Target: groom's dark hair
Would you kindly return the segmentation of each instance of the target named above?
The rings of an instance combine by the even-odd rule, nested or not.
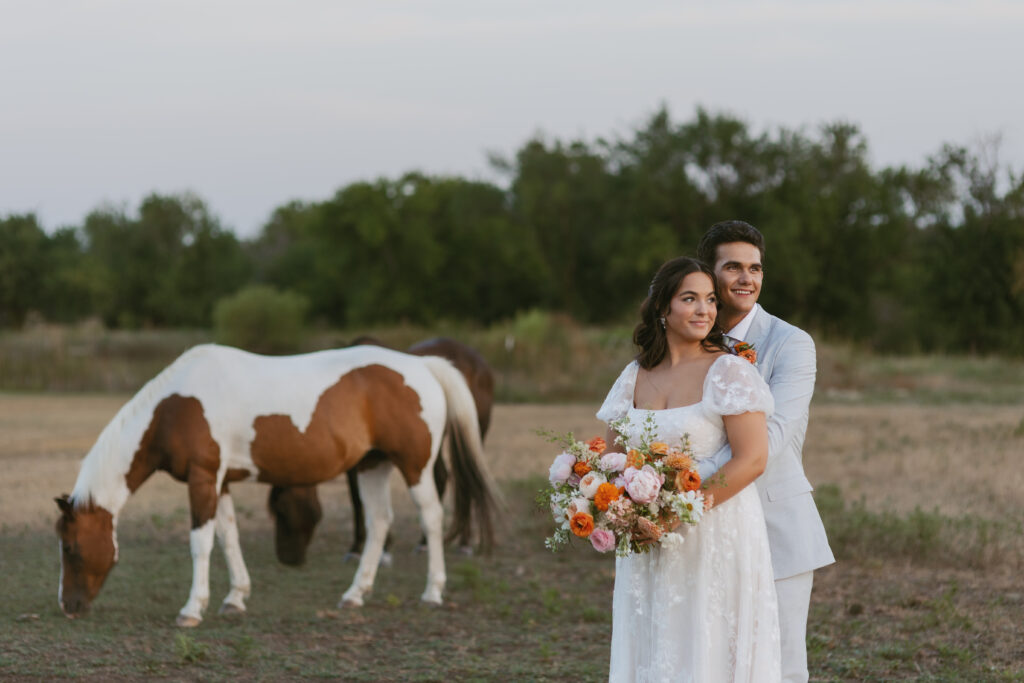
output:
[[[750,224],[740,220],[727,220],[712,225],[703,236],[698,246],[698,258],[714,270],[717,257],[717,247],[721,244],[737,242],[747,242],[758,248],[763,263],[765,255],[765,243],[763,235]]]

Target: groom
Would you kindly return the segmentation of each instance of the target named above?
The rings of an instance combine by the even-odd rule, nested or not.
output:
[[[783,682],[806,682],[809,678],[806,653],[806,627],[814,570],[834,562],[819,513],[811,495],[812,488],[802,467],[802,452],[816,372],[815,347],[809,334],[768,313],[757,304],[763,278],[764,238],[756,228],[742,221],[734,220],[714,224],[701,239],[697,256],[714,269],[718,282],[720,300],[719,323],[733,343],[745,342],[753,346],[758,370],[768,384],[775,401],[775,411],[768,421],[769,453],[765,471],[755,482],[764,508],[779,606]],[[702,479],[706,480],[732,456],[727,446],[698,466]]]

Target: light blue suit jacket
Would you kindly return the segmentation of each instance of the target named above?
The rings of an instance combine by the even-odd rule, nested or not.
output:
[[[813,340],[806,332],[762,310],[757,311],[744,341],[752,344],[757,354],[757,368],[769,386],[775,402],[775,413],[768,419],[769,451],[765,472],[754,482],[762,500],[776,581],[825,566],[835,561],[828,543],[824,527],[811,494],[813,488],[805,475],[802,463],[802,449],[808,424],[809,406],[813,393],[816,371],[816,358]],[[712,457],[698,463],[698,471],[705,481],[731,458],[731,450],[727,446]]]

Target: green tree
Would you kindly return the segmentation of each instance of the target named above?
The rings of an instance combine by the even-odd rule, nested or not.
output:
[[[223,229],[202,200],[193,195],[165,196],[153,194],[142,200],[137,218],[128,217],[123,210],[108,207],[92,212],[86,219],[84,227],[88,257],[96,279],[100,311],[107,323],[113,325],[200,326],[210,324],[213,306],[218,299],[240,287],[247,280],[249,272],[248,258],[234,234]]]
[[[34,214],[9,215],[0,220],[0,327],[17,327],[22,325],[29,311],[41,309],[44,305],[42,297],[47,267],[47,236],[39,225]]]

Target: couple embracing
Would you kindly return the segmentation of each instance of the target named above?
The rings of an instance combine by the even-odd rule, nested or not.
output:
[[[606,440],[611,451],[627,448],[640,439],[640,426],[653,420],[658,441],[674,443],[687,436],[711,506],[700,525],[678,530],[685,542],[617,558],[609,681],[691,681],[696,683],[808,681],[805,638],[813,570],[834,562],[802,465],[802,450],[815,378],[815,349],[809,334],[767,313],[757,302],[763,278],[764,238],[758,230],[741,220],[712,225],[700,242],[697,260],[682,257],[666,262],[654,277],[633,337],[640,351],[615,382],[597,416],[610,424],[628,416],[624,444],[615,445],[616,432],[610,428]]]

